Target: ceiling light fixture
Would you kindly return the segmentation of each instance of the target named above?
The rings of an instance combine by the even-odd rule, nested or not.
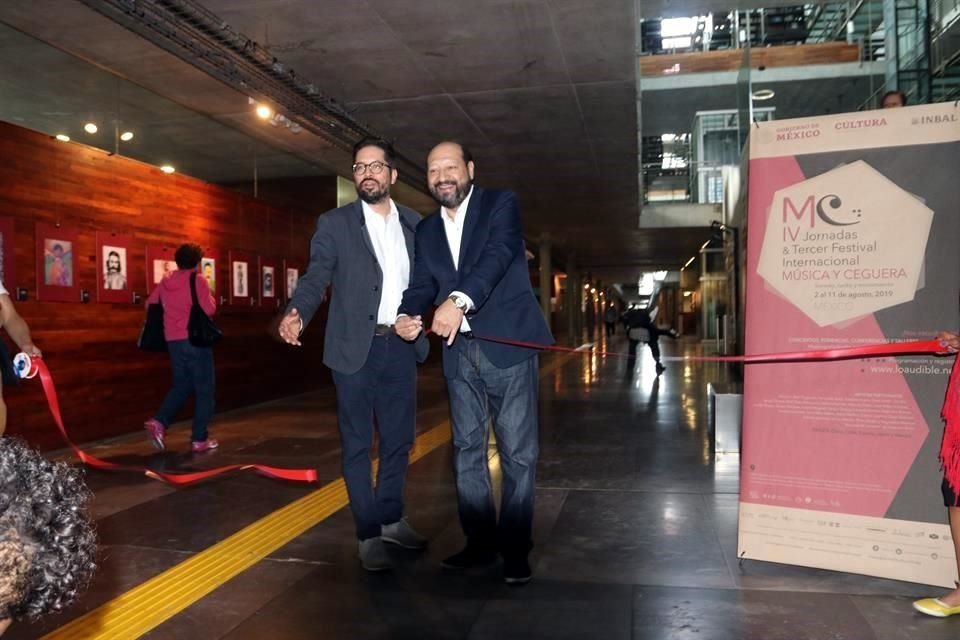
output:
[[[70,137],[68,135],[62,134],[58,134],[54,137],[58,140],[64,142],[68,142],[70,141]]]
[[[269,107],[265,105],[258,105],[255,110],[258,117],[264,120],[270,119],[273,115],[273,110]]]
[[[120,140],[121,140],[126,142],[132,140],[134,136],[133,132],[128,131],[124,131],[120,136]]]
[[[775,91],[768,89],[762,89],[755,91],[751,94],[752,100],[763,101],[772,99],[775,95]]]
[[[98,127],[95,123],[89,122],[83,126],[85,131],[89,134],[96,134],[98,131]]]
[[[161,171],[167,174],[172,174],[175,172],[175,168],[173,166],[169,165],[164,165],[160,167]]]

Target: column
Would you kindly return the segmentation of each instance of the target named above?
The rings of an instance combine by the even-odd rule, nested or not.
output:
[[[567,333],[570,340],[575,340],[579,338],[578,320],[580,312],[580,293],[582,285],[577,271],[575,258],[571,256],[568,260],[566,268],[567,273],[565,297],[565,305],[567,324]]]
[[[540,298],[541,306],[544,316],[549,326],[551,323],[551,293],[552,281],[551,256],[551,247],[549,234],[545,232],[541,234],[539,249],[539,266]]]

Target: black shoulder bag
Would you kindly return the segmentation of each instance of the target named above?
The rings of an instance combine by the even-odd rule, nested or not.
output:
[[[190,281],[192,303],[188,323],[188,340],[195,347],[211,347],[222,338],[222,333],[212,320],[204,311],[199,303],[196,290],[196,283],[197,273],[192,273]]]
[[[147,308],[144,322],[136,345],[142,350],[150,352],[163,352],[167,351],[167,345],[164,333],[163,318],[164,309],[161,302],[149,304]]]

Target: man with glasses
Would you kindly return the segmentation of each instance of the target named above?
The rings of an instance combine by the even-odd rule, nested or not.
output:
[[[382,571],[392,567],[384,542],[412,549],[423,549],[427,541],[404,520],[403,490],[409,454],[415,435],[416,362],[426,359],[428,344],[424,337],[410,343],[397,336],[394,325],[404,290],[408,285],[414,257],[414,230],[421,217],[412,210],[396,204],[390,197],[390,189],[398,177],[392,144],[378,138],[367,138],[354,145],[352,172],[359,200],[321,215],[312,239],[309,269],[299,280],[278,330],[283,341],[299,347],[300,335],[324,299],[327,287],[333,285],[325,336],[323,361],[331,370],[337,393],[343,472],[359,541],[361,566],[370,571]],[[372,486],[370,453],[374,431],[374,417],[379,438],[379,466],[376,487]]]

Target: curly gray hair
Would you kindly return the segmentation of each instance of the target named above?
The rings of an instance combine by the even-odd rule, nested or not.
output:
[[[91,495],[84,483],[82,471],[63,463],[49,461],[20,440],[0,437],[0,619],[34,619],[47,613],[59,611],[69,605],[87,586],[96,568],[96,535],[87,508]]]

